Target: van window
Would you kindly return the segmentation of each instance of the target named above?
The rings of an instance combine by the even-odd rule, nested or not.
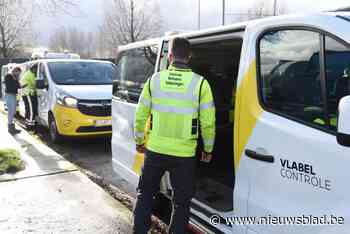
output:
[[[325,55],[326,77],[327,90],[328,102],[328,110],[330,126],[332,130],[336,130],[337,126],[337,110],[340,99],[345,96],[350,95],[350,49],[344,45],[337,41],[331,38],[326,36],[325,39]]]
[[[92,62],[49,62],[48,65],[52,80],[57,84],[62,85],[105,85],[112,84],[113,77],[115,74],[115,67],[112,63]]]
[[[154,72],[158,53],[158,46],[154,45],[130,50],[123,52],[120,55],[117,64],[117,78],[119,81],[119,85],[118,89],[115,89],[114,95],[127,100],[135,103],[137,102],[143,88],[144,84],[149,77],[151,77]]]
[[[169,41],[163,41],[162,49],[159,63],[159,71],[161,71],[167,69],[169,64],[168,59]]]
[[[313,125],[324,126],[322,119],[324,119],[325,113],[324,105],[322,95],[320,73],[320,34],[315,32],[303,30],[283,30],[279,31],[273,31],[268,33],[263,36],[259,43],[260,59],[259,69],[260,73],[261,96],[261,100],[265,108],[273,112],[276,112]]]

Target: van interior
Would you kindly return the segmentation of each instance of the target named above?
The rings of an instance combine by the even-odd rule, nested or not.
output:
[[[242,42],[242,38],[233,38],[229,39],[196,43],[192,41],[192,56],[190,65],[194,72],[201,75],[206,78],[211,87],[216,108],[216,136],[212,162],[208,163],[199,162],[201,156],[197,154],[198,162],[196,192],[195,199],[205,205],[220,212],[228,212],[233,210],[234,165],[233,144],[234,113],[235,95],[235,86],[238,73]],[[200,142],[197,153],[200,154],[202,146]]]

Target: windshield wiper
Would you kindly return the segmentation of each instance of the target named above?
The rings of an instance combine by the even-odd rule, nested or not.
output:
[[[346,21],[350,22],[350,16],[337,15],[336,17],[337,17]]]

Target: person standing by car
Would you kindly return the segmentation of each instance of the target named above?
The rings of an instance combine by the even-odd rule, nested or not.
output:
[[[212,92],[208,82],[202,77],[191,70],[188,64],[190,59],[190,42],[184,38],[176,38],[172,41],[169,59],[171,64],[168,69],[155,74],[147,81],[144,87],[137,106],[135,120],[135,134],[136,150],[140,153],[145,153],[145,160],[138,186],[137,200],[134,211],[134,225],[133,234],[146,234],[150,227],[153,198],[158,191],[161,179],[165,172],[169,170],[171,183],[173,190],[173,211],[168,233],[185,234],[190,214],[190,202],[195,192],[196,150],[200,127],[204,147],[201,160],[207,163],[211,161],[215,135],[215,109]],[[146,123],[150,118],[150,135],[146,146],[144,132]]]
[[[21,70],[19,67],[14,67],[16,68],[13,68],[12,72],[6,75],[5,78],[5,95],[8,114],[8,132],[13,135],[20,133],[21,131],[15,128],[14,119],[16,113],[18,88],[20,88],[19,77]]]
[[[35,126],[35,117],[37,116],[38,108],[38,104],[36,88],[36,78],[38,65],[37,64],[33,64],[30,68],[23,76],[22,80],[21,80],[23,91],[23,96],[22,96],[25,106],[25,115],[26,125],[28,129],[33,129]]]

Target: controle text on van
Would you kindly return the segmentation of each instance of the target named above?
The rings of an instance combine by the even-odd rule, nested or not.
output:
[[[38,107],[38,112],[37,121],[41,124],[48,127],[50,131],[50,136],[53,141],[58,141],[63,136],[87,136],[110,135],[112,130],[111,121],[111,104],[112,80],[115,73],[115,65],[110,62],[92,60],[70,59],[43,59],[30,62],[31,64],[38,63],[37,85]],[[23,115],[24,106],[20,104],[20,110]]]
[[[207,79],[212,88],[216,109],[216,138],[212,162],[208,164],[198,162],[196,193],[191,205],[190,227],[200,233],[278,234],[286,233],[311,234],[331,233],[348,234],[350,229],[350,147],[350,13],[340,11],[314,14],[274,17],[206,30],[176,35],[190,40],[192,47],[190,66],[194,71]],[[119,48],[117,79],[114,84],[112,105],[113,127],[112,145],[114,170],[136,187],[145,156],[136,153],[133,132],[134,115],[138,98],[145,82],[153,73],[167,68],[168,43],[171,37],[130,44]],[[166,174],[162,181],[157,202],[165,214],[173,190]],[[255,218],[247,222],[246,217]],[[290,220],[295,223],[287,225]]]

